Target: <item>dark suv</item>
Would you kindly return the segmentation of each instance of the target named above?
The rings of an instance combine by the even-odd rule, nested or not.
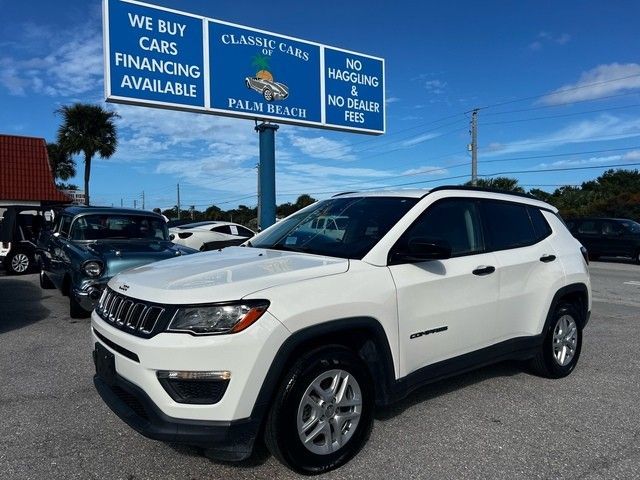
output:
[[[640,223],[628,219],[608,218],[580,218],[566,221],[568,227],[573,235],[587,248],[590,258],[596,260],[601,256],[619,256],[630,257],[640,264]]]

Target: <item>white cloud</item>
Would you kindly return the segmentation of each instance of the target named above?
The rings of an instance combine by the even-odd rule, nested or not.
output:
[[[353,155],[351,146],[347,143],[327,138],[323,136],[315,137],[308,137],[299,135],[293,132],[288,133],[289,140],[293,146],[299,149],[304,154],[314,158],[351,161],[357,158]]]
[[[572,38],[570,34],[566,33],[555,35],[549,32],[543,31],[537,35],[535,40],[529,44],[529,49],[533,51],[538,51],[542,49],[546,45],[555,44],[560,45],[564,45],[569,42]]]
[[[387,98],[386,97],[385,103],[388,104],[395,103],[401,100],[399,99],[401,98],[392,96]]]
[[[423,174],[428,175],[442,175],[448,173],[448,170],[444,168],[432,166],[424,166],[410,169],[403,171],[402,175],[406,176]]]
[[[568,125],[553,133],[507,143],[492,143],[484,152],[484,157],[493,157],[516,153],[532,151],[542,151],[552,149],[561,145],[620,139],[640,136],[640,118],[630,119],[625,119],[609,115],[602,115],[596,119],[577,122]]]
[[[634,63],[620,64],[616,63],[605,65],[600,65],[588,71],[582,73],[577,82],[563,86],[541,99],[540,103],[548,105],[555,105],[564,103],[594,99],[630,90],[640,89],[640,64]]]
[[[25,95],[31,92],[51,96],[70,96],[99,91],[103,85],[102,37],[99,30],[88,25],[65,33],[66,42],[49,47],[49,51],[42,53],[27,55],[19,59],[9,56],[0,56],[0,83],[13,95]],[[41,43],[43,31],[28,23],[23,29],[24,42]]]
[[[424,87],[430,94],[439,95],[444,93],[447,86],[447,82],[436,79],[431,80],[426,80],[424,83]]]
[[[611,163],[632,162],[640,160],[640,150],[634,150],[627,153],[578,159],[572,159],[560,160],[550,163],[542,163],[537,166],[540,168],[552,168],[576,166],[589,165],[595,165]]]
[[[407,140],[403,141],[401,144],[402,147],[411,147],[424,142],[441,136],[441,133],[425,133],[427,134],[422,134]]]

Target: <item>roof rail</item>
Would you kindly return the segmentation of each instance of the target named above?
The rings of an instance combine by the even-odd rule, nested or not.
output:
[[[512,195],[534,200],[541,201],[540,199],[532,195],[525,193],[516,192],[492,188],[472,186],[460,185],[442,185],[429,190],[427,195],[438,191],[445,190],[454,190],[473,191],[477,191],[495,193]]]
[[[349,194],[354,193],[359,193],[356,191],[347,191],[339,193],[333,195],[331,198],[339,197],[340,196]]]

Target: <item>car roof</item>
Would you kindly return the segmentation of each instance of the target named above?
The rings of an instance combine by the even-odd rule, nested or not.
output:
[[[150,211],[129,208],[94,206],[72,206],[64,209],[62,213],[69,214],[74,216],[82,214],[102,214],[117,215],[119,214],[134,215],[153,216],[163,218],[160,214]]]
[[[454,185],[446,185],[428,189],[383,190],[376,191],[356,192],[346,192],[335,195],[331,198],[344,197],[348,198],[369,197],[394,197],[415,198],[419,199],[436,192],[451,190],[452,191],[465,191],[483,193],[483,197],[494,198],[500,200],[510,200],[537,206],[557,212],[555,207],[530,195],[521,193],[501,190],[481,187]]]

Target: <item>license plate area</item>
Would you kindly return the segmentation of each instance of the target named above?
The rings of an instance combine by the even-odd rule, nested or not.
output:
[[[110,386],[114,385],[116,380],[115,359],[114,354],[112,353],[99,343],[96,342],[95,347],[96,371],[97,375]]]

